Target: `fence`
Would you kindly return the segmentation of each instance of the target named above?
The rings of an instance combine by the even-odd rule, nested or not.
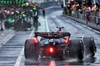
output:
[[[70,12],[67,12],[67,16],[68,15],[74,17],[78,19],[81,19],[86,21],[86,12],[84,11],[82,11],[82,14],[80,10],[76,11],[75,10],[73,14],[71,11],[71,14],[68,14]],[[93,11],[95,12],[90,12],[90,22],[97,24],[99,24],[100,26],[100,12],[99,12]]]

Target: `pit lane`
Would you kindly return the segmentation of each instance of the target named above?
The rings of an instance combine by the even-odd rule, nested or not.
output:
[[[41,22],[44,22],[44,21],[48,23],[43,23],[45,24],[42,23],[42,28],[39,27],[39,31],[43,31],[42,30],[44,31],[48,29],[47,26],[48,28],[49,26],[49,31],[57,31],[56,26],[64,26],[65,28],[63,30],[71,33],[72,35],[71,34],[71,39],[78,37],[90,36],[94,37],[96,43],[97,49],[97,51],[95,57],[91,58],[84,59],[86,60],[84,61],[77,62],[75,59],[69,60],[51,60],[45,59],[47,60],[40,61],[40,63],[34,63],[33,65],[27,64],[29,65],[25,65],[24,51],[23,53],[22,49],[24,45],[25,40],[28,38],[31,33],[31,31],[23,32],[24,31],[17,32],[15,36],[10,39],[10,41],[9,41],[1,48],[0,49],[0,66],[36,66],[34,65],[39,66],[78,66],[76,65],[83,66],[100,66],[100,43],[99,39],[100,35],[87,28],[82,26],[82,24],[78,24],[78,23],[74,21],[64,17],[62,17],[62,9],[58,8],[53,8],[48,10],[47,11],[47,16],[46,18],[42,20],[42,17],[40,17]],[[20,54],[22,54],[21,56],[20,58]],[[32,62],[34,61],[29,61]],[[54,10],[56,9],[56,11]],[[46,25],[48,24],[48,26]]]

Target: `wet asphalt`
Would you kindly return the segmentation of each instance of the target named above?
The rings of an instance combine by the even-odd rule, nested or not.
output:
[[[82,66],[100,66],[100,34],[97,33],[92,30],[94,29],[91,29],[85,25],[80,24],[70,19],[63,16],[62,15],[62,9],[60,8],[52,8],[47,10],[46,11],[46,16],[45,20],[47,17],[48,27],[50,32],[52,31],[56,32],[54,31],[58,31],[57,30],[56,26],[64,26],[63,30],[66,32],[70,32],[71,34],[71,39],[76,39],[78,37],[93,37],[95,41],[97,49],[97,51],[94,57],[90,58],[86,58],[82,61],[76,61],[75,59],[65,60],[51,60],[47,59],[40,61],[38,62],[40,63],[32,63],[34,64],[30,65],[33,61],[29,60],[29,63],[27,62],[28,65],[24,65],[26,64],[25,60],[26,61],[24,57],[24,52],[22,52],[22,57],[18,65],[21,66],[79,66],[77,65]],[[14,36],[4,45],[0,48],[0,66],[16,66],[18,61],[17,61],[20,56],[20,54],[24,46],[25,40],[28,39],[28,38],[31,33],[31,31],[19,31],[17,32],[16,32]],[[42,18],[41,23],[42,21],[42,20],[45,21]],[[8,38],[9,40],[9,37]]]

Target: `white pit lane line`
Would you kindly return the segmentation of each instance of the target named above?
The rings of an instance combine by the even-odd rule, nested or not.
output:
[[[14,66],[19,66],[23,55],[24,50],[24,46],[23,49],[21,51],[19,56],[18,57]],[[28,38],[31,38],[33,34],[34,30],[33,30]]]
[[[88,29],[93,31],[99,34],[100,34],[100,31],[94,29],[85,25],[81,24],[83,27],[88,28]],[[79,24],[80,24],[80,23],[79,22]]]
[[[48,26],[47,17],[46,18],[46,22],[47,32],[49,32],[50,31]]]

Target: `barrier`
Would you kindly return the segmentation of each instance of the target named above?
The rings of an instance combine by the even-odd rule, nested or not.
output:
[[[90,22],[97,24],[99,24],[100,26],[100,12],[94,11],[92,12],[90,12]],[[80,10],[77,11],[74,11],[74,14],[70,13],[72,14],[68,15],[76,18],[79,19],[86,20],[86,12],[84,10],[82,14]]]

